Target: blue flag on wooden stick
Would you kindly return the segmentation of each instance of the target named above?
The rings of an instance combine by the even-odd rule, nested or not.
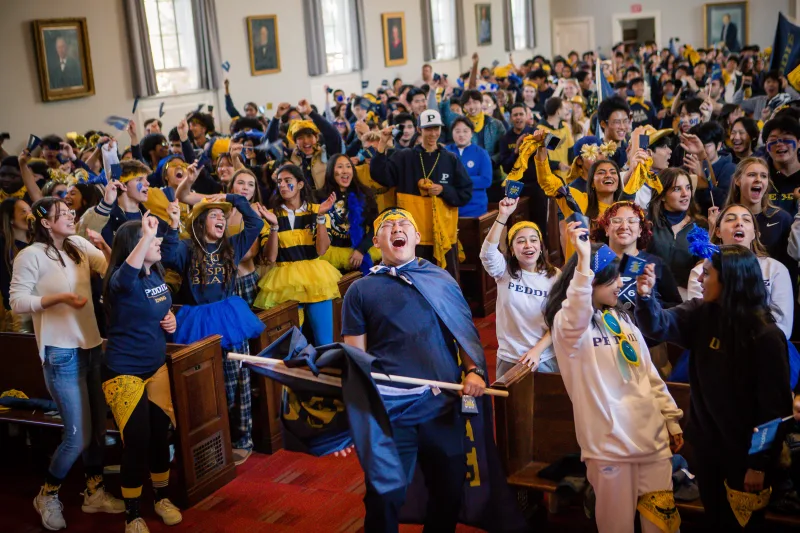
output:
[[[777,435],[780,424],[793,418],[791,415],[782,419],[778,418],[760,425],[755,429],[752,437],[749,455],[751,455],[759,453],[770,448],[773,444]]]

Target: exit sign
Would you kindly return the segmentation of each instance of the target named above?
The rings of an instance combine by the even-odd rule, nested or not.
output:
[[[631,12],[634,13],[638,13],[642,12],[642,5],[640,4],[632,4],[631,7]]]

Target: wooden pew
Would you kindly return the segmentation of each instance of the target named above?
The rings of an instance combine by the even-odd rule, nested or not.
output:
[[[334,342],[341,342],[343,341],[341,333],[342,327],[342,317],[343,299],[347,291],[352,283],[361,278],[362,274],[356,271],[357,272],[350,272],[343,275],[338,284],[341,297],[336,299],[333,302],[334,332]]]
[[[253,427],[252,436],[256,450],[262,453],[274,453],[283,448],[282,429],[280,418],[281,408],[281,395],[282,387],[272,380],[251,372],[252,405]],[[254,310],[259,318],[266,326],[260,337],[250,341],[250,353],[256,355],[266,348],[293,326],[300,327],[297,302],[291,301],[279,305],[269,310]]]
[[[459,217],[458,222],[458,236],[464,250],[465,260],[459,264],[461,290],[469,304],[474,316],[485,317],[495,312],[497,289],[495,280],[487,274],[481,263],[479,256],[482,245],[498,215],[498,210],[492,210],[479,217]]]
[[[495,397],[496,435],[497,446],[510,485],[539,492],[554,493],[558,483],[537,476],[542,469],[567,454],[580,454],[575,434],[572,405],[560,374],[531,373],[522,365],[518,365],[494,383],[492,387],[509,391],[508,398]],[[690,416],[690,388],[687,384],[666,383],[676,403],[685,412],[680,426],[685,428]],[[767,513],[767,521],[776,524],[800,526],[800,517]],[[690,502],[676,502],[679,512],[688,514],[703,512],[702,502],[698,499]],[[688,441],[679,453],[687,459],[690,471],[695,460]]]
[[[220,341],[220,337],[210,337],[187,346],[171,344],[167,346],[167,363],[170,375],[170,384],[176,418],[176,468],[173,472],[176,482],[172,493],[177,504],[186,507],[193,505],[235,478],[224,389]],[[46,387],[35,335],[4,332],[0,334],[0,365],[14,370],[0,373],[0,392],[13,388],[23,391],[30,398],[52,399]],[[12,409],[0,412],[0,421],[41,427],[64,428],[61,417],[46,416],[41,410]],[[108,430],[118,432],[109,411]]]

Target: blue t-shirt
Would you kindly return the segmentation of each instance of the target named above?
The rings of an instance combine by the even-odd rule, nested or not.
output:
[[[342,334],[348,336],[367,335],[366,351],[378,359],[386,373],[427,379],[459,383],[461,371],[457,363],[456,346],[455,340],[419,291],[401,279],[385,275],[370,275],[355,282],[348,290],[345,296],[342,314]],[[396,387],[409,388],[414,387],[397,384]]]
[[[172,303],[171,294],[163,278],[152,268],[148,276],[125,262],[110,275],[108,294],[110,311],[108,326],[108,340],[105,354],[107,366],[112,370],[121,374],[143,374],[153,372],[164,364],[166,355],[166,336],[159,322],[169,313]]]

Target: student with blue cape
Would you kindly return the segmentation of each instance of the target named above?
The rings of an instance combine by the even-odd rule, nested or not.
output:
[[[463,396],[483,396],[486,386],[486,371],[483,350],[468,307],[456,282],[442,269],[414,255],[420,236],[413,216],[401,208],[388,208],[374,222],[374,244],[381,250],[383,262],[373,268],[370,275],[355,282],[345,295],[342,332],[345,344],[358,348],[374,356],[386,373],[433,380],[463,383]],[[464,482],[468,473],[466,441],[467,423],[457,397],[427,386],[417,387],[377,385],[386,407],[398,401],[421,405],[415,399],[425,399],[425,416],[415,416],[409,424],[405,414],[391,422],[394,444],[401,463],[406,484],[389,491],[375,484],[367,475],[365,531],[396,532],[416,463],[420,465],[428,492],[428,501],[424,519],[425,531],[454,532],[464,503]],[[479,405],[480,416],[472,420],[491,416],[491,402],[473,401]],[[500,470],[499,464],[489,465],[489,475]],[[347,455],[349,448],[336,454]]]
[[[706,231],[695,227],[688,235],[690,253],[705,260],[698,280],[702,287],[702,299],[697,298],[665,311],[652,293],[656,280],[653,265],[646,265],[644,274],[637,279],[637,302],[635,313],[638,325],[646,336],[660,342],[671,342],[689,350],[689,380],[691,387],[691,418],[685,433],[696,458],[692,468],[696,475],[709,531],[726,531],[757,528],[764,523],[764,514],[769,501],[782,439],[775,437],[773,444],[756,453],[750,454],[754,427],[791,414],[792,406],[786,337],[776,323],[768,303],[761,267],[755,254],[743,246],[710,244]]]

